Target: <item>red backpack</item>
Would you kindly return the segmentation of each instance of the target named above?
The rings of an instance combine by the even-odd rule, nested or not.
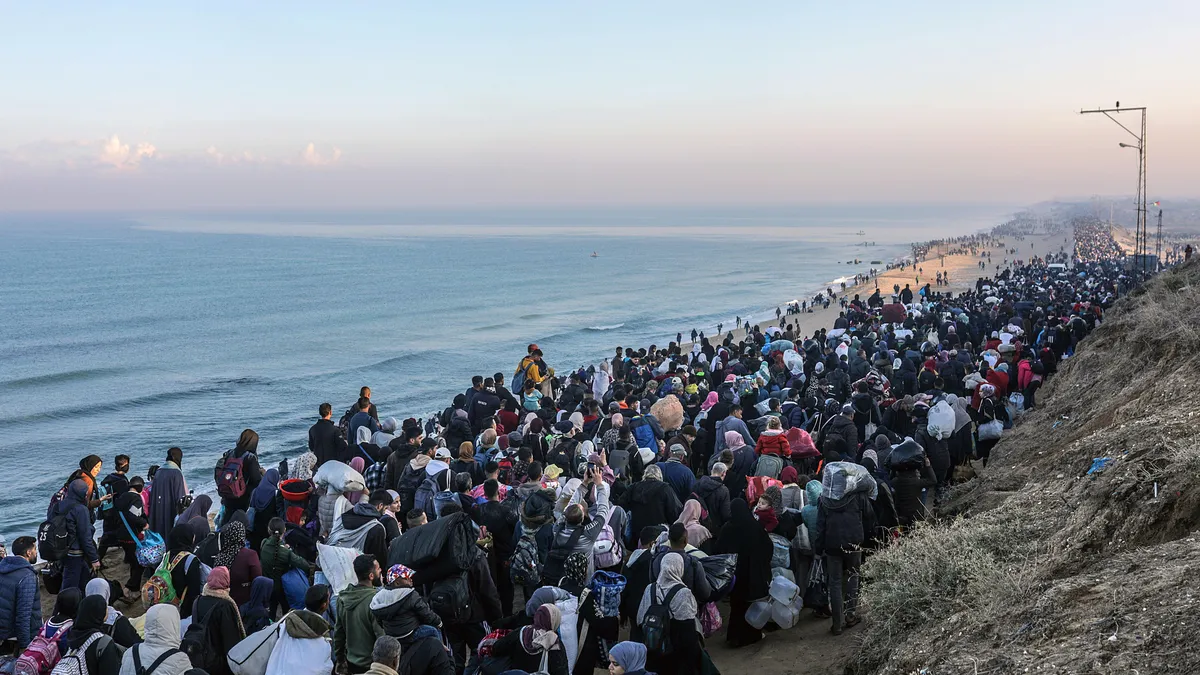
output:
[[[221,460],[216,480],[218,495],[224,499],[234,499],[244,497],[247,487],[243,465],[248,453],[239,458],[231,452]]]
[[[51,626],[47,623],[31,641],[27,648],[15,661],[13,667],[13,675],[48,675],[61,658],[58,642],[58,638],[66,634],[72,626],[72,622],[68,620],[63,625],[54,628],[54,632],[50,633]]]

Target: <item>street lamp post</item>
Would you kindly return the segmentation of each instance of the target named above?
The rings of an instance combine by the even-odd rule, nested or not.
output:
[[[1136,139],[1137,144],[1118,143],[1121,148],[1132,148],[1138,150],[1138,180],[1135,200],[1136,206],[1135,249],[1134,253],[1136,261],[1140,261],[1142,280],[1148,276],[1148,251],[1146,189],[1146,129],[1147,111],[1146,107],[1133,107],[1121,108],[1118,102],[1115,108],[1101,109],[1081,110],[1079,114],[1103,114]],[[1141,119],[1140,133],[1135,133],[1116,119],[1112,114],[1139,111]]]

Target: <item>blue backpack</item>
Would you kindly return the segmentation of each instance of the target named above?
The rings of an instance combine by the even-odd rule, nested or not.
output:
[[[628,582],[623,575],[598,570],[592,577],[589,589],[595,596],[595,610],[599,618],[607,618],[618,617],[620,613],[622,593]]]
[[[629,422],[630,428],[639,448],[643,447],[648,448],[657,453],[658,449],[657,439],[653,427],[645,416],[640,415],[635,417]]]
[[[442,512],[446,505],[459,503],[457,493],[449,490],[444,490],[436,493],[429,502],[426,510],[430,520],[434,520],[442,516]]]
[[[436,482],[433,477],[427,477],[421,482],[414,495],[413,507],[422,510],[426,510],[426,505],[440,490]]]

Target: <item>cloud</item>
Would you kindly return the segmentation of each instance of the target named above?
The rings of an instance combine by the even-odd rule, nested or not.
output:
[[[218,165],[235,165],[266,164],[271,162],[264,155],[257,155],[247,150],[237,153],[229,153],[223,152],[214,146],[209,146],[205,151],[203,158]]]
[[[133,148],[128,144],[122,143],[116,134],[102,143],[98,160],[101,164],[120,169],[132,169],[140,165],[143,159],[151,159],[155,157],[157,150],[154,145],[147,142],[140,142]]]
[[[317,149],[314,143],[310,142],[301,154],[301,164],[308,166],[326,166],[335,164],[339,162],[341,157],[341,150],[336,147],[332,147],[330,155],[322,155]]]

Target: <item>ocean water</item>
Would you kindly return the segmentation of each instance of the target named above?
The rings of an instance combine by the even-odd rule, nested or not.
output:
[[[718,321],[730,327],[735,316],[763,319],[788,300],[808,297],[834,280],[906,254],[909,242],[979,230],[1001,222],[1003,207],[904,207],[709,210],[447,211],[389,213],[0,216],[0,533],[10,537],[34,531],[52,494],[87,453],[104,457],[106,474],[116,453],[130,454],[135,475],[162,461],[169,446],[183,447],[188,485],[201,491],[211,486],[211,466],[246,427],[258,431],[265,465],[298,453],[320,402],[331,401],[337,417],[368,384],[382,415],[401,418],[440,410],[478,374],[511,373],[530,341],[543,347],[548,363],[562,372],[611,354],[614,347],[662,344],[696,327],[711,335]]]

